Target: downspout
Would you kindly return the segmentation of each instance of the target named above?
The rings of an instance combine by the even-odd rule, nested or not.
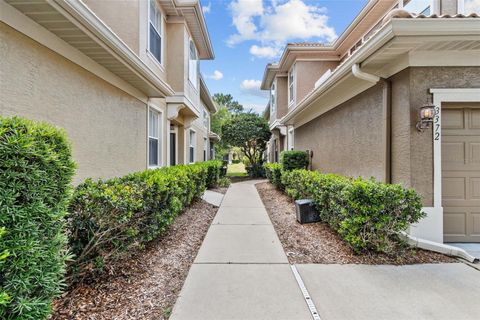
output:
[[[384,183],[391,183],[391,83],[387,80],[375,75],[362,71],[358,63],[353,65],[352,66],[352,74],[356,77],[363,80],[376,84],[382,82],[383,86],[382,99],[382,120],[383,128],[382,143],[384,151]]]

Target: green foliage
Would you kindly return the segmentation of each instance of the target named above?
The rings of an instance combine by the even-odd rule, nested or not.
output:
[[[222,105],[218,105],[218,109],[217,112],[211,115],[211,131],[214,132],[220,136],[222,136],[222,127],[225,122],[232,117],[231,112],[226,107]],[[215,149],[215,153],[217,157],[221,157],[228,152],[230,148],[228,144],[222,139],[214,144]]]
[[[265,169],[262,164],[258,163],[251,165],[245,167],[246,171],[248,176],[252,178],[264,178],[265,176]]]
[[[76,188],[70,207],[70,217],[69,221],[70,235],[70,245],[76,257],[70,266],[75,281],[112,267],[114,262],[127,257],[139,249],[143,248],[146,243],[162,235],[178,214],[197,197],[202,195],[207,186],[214,186],[218,184],[220,176],[220,169],[223,164],[219,161],[209,161],[188,165],[182,165],[134,173],[121,178],[94,181],[88,180]]]
[[[281,180],[282,179],[282,175],[283,167],[281,164],[277,163],[267,163],[269,164],[264,164],[264,165],[266,176],[272,184],[276,187],[280,189],[284,189],[284,186]]]
[[[314,171],[301,170],[283,171],[282,182],[288,195],[296,199],[305,198],[312,198],[320,215],[321,220],[327,223],[358,253],[365,251],[392,253],[402,241],[399,237],[400,231],[406,231],[410,224],[417,222],[426,215],[421,210],[422,206],[421,197],[412,189],[407,189],[399,185],[381,183],[372,179],[366,180],[361,178],[352,179],[332,174],[323,174]]]
[[[304,151],[300,151],[292,150],[290,151],[283,151],[280,156],[281,160],[282,161],[280,161],[283,166],[284,170],[289,171],[296,169],[307,169],[307,168],[309,164],[309,158],[307,152]]]
[[[222,139],[231,146],[239,147],[248,159],[252,168],[252,173],[258,172],[259,170],[263,170],[262,164],[263,158],[263,154],[266,149],[266,145],[271,135],[267,121],[263,118],[253,113],[243,113],[234,116],[225,123],[222,127]]]
[[[237,114],[243,112],[244,110],[243,106],[239,103],[237,101],[233,100],[233,96],[230,94],[215,93],[212,98],[214,102],[218,104],[220,106],[225,106],[227,110],[231,113]]]
[[[230,186],[231,182],[230,179],[226,178],[227,177],[223,177],[221,178],[220,178],[217,184],[217,187],[222,187],[226,188]]]
[[[71,192],[70,185],[75,169],[71,156],[71,147],[64,132],[50,125],[14,117],[12,118],[0,118],[0,224],[0,313],[0,319],[45,319],[49,313],[52,300],[61,293],[67,255],[64,218]]]

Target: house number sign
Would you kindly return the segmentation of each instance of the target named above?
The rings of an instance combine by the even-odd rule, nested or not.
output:
[[[440,109],[437,105],[435,108],[434,119],[434,140],[437,141],[439,140],[440,136],[440,125],[441,127],[440,120]]]

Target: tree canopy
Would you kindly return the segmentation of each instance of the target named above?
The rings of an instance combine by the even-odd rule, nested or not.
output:
[[[263,153],[266,149],[267,143],[271,135],[267,121],[262,117],[254,113],[241,113],[233,116],[222,125],[222,139],[226,143],[232,146],[239,147],[250,162],[251,165],[254,166],[262,162]]]
[[[240,113],[244,111],[244,107],[238,102],[234,100],[233,101],[233,96],[230,94],[215,93],[212,98],[219,106],[225,106],[228,110],[230,112],[236,114]]]

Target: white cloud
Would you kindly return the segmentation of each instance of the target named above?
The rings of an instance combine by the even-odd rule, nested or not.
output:
[[[254,56],[260,58],[274,58],[280,55],[281,51],[282,50],[278,47],[266,46],[262,46],[252,45],[250,48],[249,52]]]
[[[217,80],[217,81],[222,79],[223,77],[223,73],[218,70],[215,70],[212,75],[207,76],[207,78],[214,79],[212,80]]]
[[[268,92],[260,90],[261,82],[260,80],[250,79],[246,79],[241,82],[240,87],[241,91],[245,94],[264,98],[268,96]]]
[[[211,12],[211,2],[209,2],[208,5],[204,6],[202,6],[202,10],[204,14],[207,14]]]
[[[480,13],[480,0],[465,0],[465,12],[466,14],[473,13],[473,12]]]
[[[319,38],[324,41],[333,42],[337,37],[335,30],[327,24],[329,18],[326,14],[326,9],[322,7],[313,5],[308,5],[302,0],[288,0],[280,4],[276,1],[272,0],[270,6],[264,6],[263,0],[236,0],[231,3],[230,8],[232,15],[232,20],[237,32],[229,37],[226,43],[232,46],[243,41],[254,40],[261,42],[263,46],[267,45],[277,47],[282,46],[290,39],[300,39]]]

